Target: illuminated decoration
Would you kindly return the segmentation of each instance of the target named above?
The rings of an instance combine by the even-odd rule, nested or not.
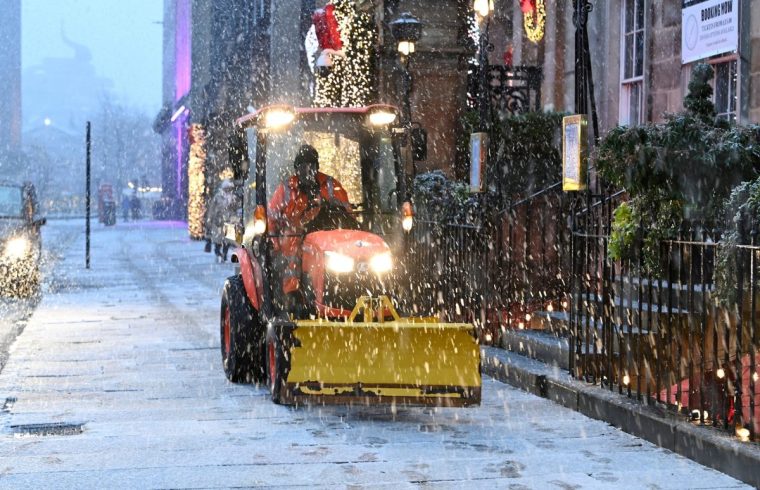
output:
[[[335,5],[329,4],[323,9],[319,9],[314,12],[312,20],[319,47],[321,51],[316,63],[318,69],[323,69],[333,67],[333,57],[338,56],[344,58],[346,57],[340,32],[338,23],[335,16]]]
[[[737,424],[735,429],[735,433],[737,437],[739,437],[742,442],[747,442],[749,441],[750,431],[746,428],[743,427],[739,424]]]
[[[530,41],[537,43],[543,39],[545,27],[546,13],[545,0],[520,0],[521,8],[524,20],[523,25],[527,36]]]
[[[190,237],[196,239],[203,239],[205,232],[206,196],[205,167],[207,154],[205,146],[206,142],[205,130],[201,124],[192,124],[189,129],[189,138],[190,146],[188,166],[188,229]]]
[[[314,96],[314,105],[318,107],[358,107],[368,105],[374,91],[374,81],[372,73],[373,55],[373,47],[377,41],[373,13],[357,9],[356,3],[349,0],[334,0],[325,9],[332,6],[345,58],[337,56],[332,57],[333,66],[327,72],[319,71],[316,62],[312,63],[316,77]]]

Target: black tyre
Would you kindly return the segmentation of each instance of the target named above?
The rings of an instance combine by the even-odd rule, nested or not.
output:
[[[227,378],[233,382],[261,382],[263,377],[263,369],[261,355],[262,331],[257,313],[251,305],[245,293],[242,276],[233,276],[226,280],[222,296],[220,322],[221,351],[224,371]]]
[[[285,354],[282,343],[276,334],[273,327],[270,326],[267,330],[266,339],[266,361],[267,383],[271,396],[271,400],[276,404],[280,404],[281,400],[281,394],[285,377]]]

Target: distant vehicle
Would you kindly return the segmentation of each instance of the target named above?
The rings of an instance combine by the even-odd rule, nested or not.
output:
[[[40,279],[41,226],[46,223],[46,218],[39,216],[39,208],[34,186],[28,182],[22,185],[0,180],[0,296],[29,297],[38,294]]]

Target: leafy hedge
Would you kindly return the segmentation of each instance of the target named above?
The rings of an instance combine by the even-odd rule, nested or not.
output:
[[[753,181],[744,182],[735,188],[725,203],[724,210],[728,225],[721,238],[721,245],[716,256],[715,280],[717,300],[725,304],[738,302],[738,282],[737,245],[751,243],[751,233],[760,223],[760,178]],[[745,292],[749,287],[749,274],[744,274]]]

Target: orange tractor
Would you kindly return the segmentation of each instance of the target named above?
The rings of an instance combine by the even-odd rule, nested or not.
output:
[[[239,264],[239,273],[226,279],[222,297],[220,323],[222,360],[225,374],[233,382],[265,383],[275,404],[373,404],[378,403],[447,406],[479,405],[481,394],[480,353],[472,324],[442,323],[435,318],[400,315],[399,285],[405,283],[405,269],[396,258],[404,256],[405,233],[414,225],[411,206],[406,199],[404,172],[394,123],[398,111],[392,106],[379,105],[360,108],[297,108],[274,105],[238,119],[230,153],[244,182],[243,226],[228,225],[228,238],[238,245],[231,259]],[[283,299],[276,241],[284,236],[267,231],[267,204],[276,186],[288,178],[296,152],[303,143],[319,150],[321,171],[341,182],[351,203],[347,206],[320,199],[315,201],[299,235],[302,240],[301,294],[297,305]]]

